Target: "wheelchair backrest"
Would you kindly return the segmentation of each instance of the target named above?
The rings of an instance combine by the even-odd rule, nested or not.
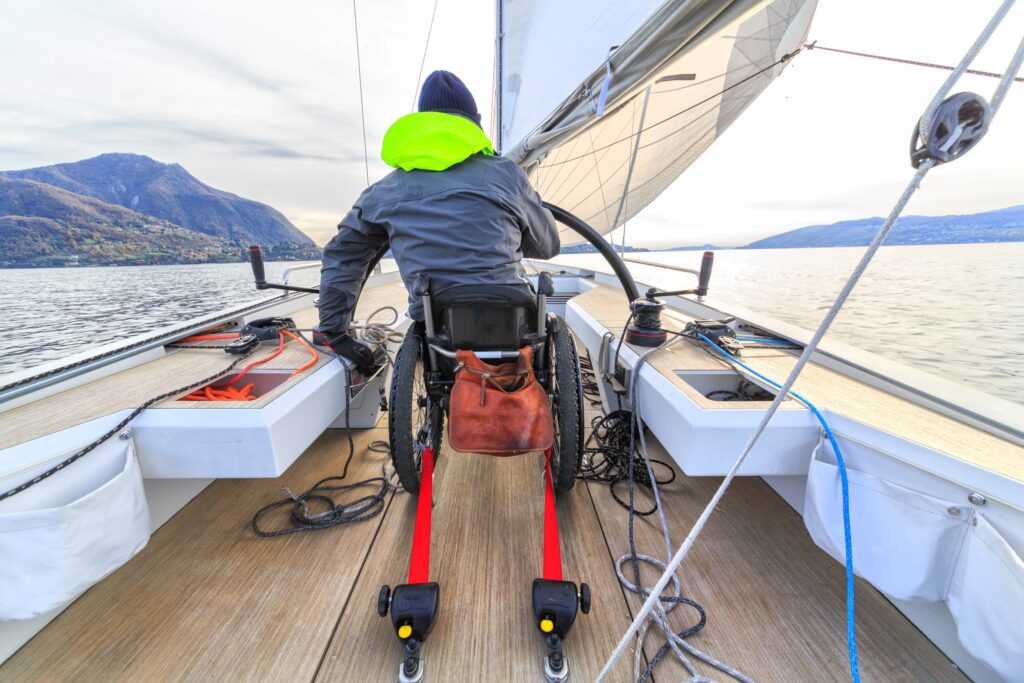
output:
[[[433,297],[436,322],[452,349],[491,350],[518,349],[530,342],[530,336],[536,334],[536,296],[527,285],[462,285],[446,289]]]

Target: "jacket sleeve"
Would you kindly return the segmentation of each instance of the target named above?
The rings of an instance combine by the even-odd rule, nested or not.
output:
[[[388,244],[388,235],[383,226],[365,220],[361,206],[365,192],[340,223],[338,233],[327,245],[324,250],[319,302],[320,330],[336,334],[346,332],[373,256]]]
[[[528,258],[551,259],[560,252],[560,241],[555,221],[550,211],[543,207],[539,195],[530,184],[525,174],[517,168],[519,184],[519,199],[520,211],[519,222],[522,233],[522,240],[521,244],[524,257]]]

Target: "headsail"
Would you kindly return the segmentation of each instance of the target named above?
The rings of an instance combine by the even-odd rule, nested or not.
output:
[[[618,0],[498,0],[498,142],[503,153],[523,166],[542,197],[578,215],[604,234],[639,212],[663,191],[722,133],[785,66],[789,55],[803,43],[817,0],[671,0],[661,4],[647,0],[628,4]],[[575,233],[563,232],[563,244],[579,241]]]

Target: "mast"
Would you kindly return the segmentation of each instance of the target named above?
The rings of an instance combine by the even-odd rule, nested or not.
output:
[[[492,101],[492,133],[491,138],[494,142],[496,153],[500,155],[503,148],[502,131],[502,111],[501,107],[502,99],[502,56],[503,22],[502,0],[495,0],[495,50],[493,84]]]

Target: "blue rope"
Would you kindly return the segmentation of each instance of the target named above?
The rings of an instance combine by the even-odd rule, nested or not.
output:
[[[768,344],[783,345],[790,346],[794,344],[790,341],[777,339],[756,337],[746,337],[736,336],[735,339],[739,341],[755,342]]]
[[[824,417],[815,405],[792,389],[789,393],[808,408],[819,422],[835,453],[841,480],[845,547],[847,639],[851,676],[853,683],[860,683],[855,626],[855,593],[852,539],[850,517],[849,489],[846,466],[838,444],[832,431]],[[778,389],[781,385],[745,364],[721,348],[705,335],[698,333],[698,337],[726,359],[744,370]]]

